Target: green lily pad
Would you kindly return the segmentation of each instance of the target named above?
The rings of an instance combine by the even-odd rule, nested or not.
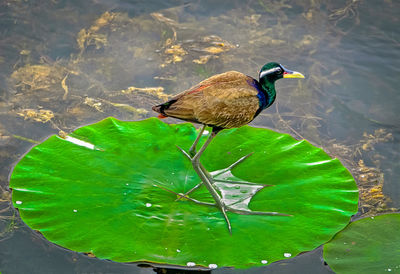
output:
[[[108,118],[100,122],[78,129],[64,139],[54,135],[31,150],[16,166],[11,176],[10,185],[13,190],[13,205],[19,209],[21,217],[31,228],[39,231],[49,240],[64,247],[80,252],[89,252],[100,258],[122,262],[145,261],[180,265],[214,267],[230,266],[241,268],[261,265],[295,256],[301,252],[311,250],[331,239],[334,234],[346,226],[351,216],[357,212],[358,191],[353,177],[337,159],[332,159],[320,149],[303,140],[298,141],[288,135],[275,132],[271,130],[246,126],[236,129],[222,131],[211,143],[200,160],[209,171],[222,170],[244,155],[255,153],[232,170],[231,178],[249,181],[259,185],[268,184],[273,186],[250,190],[244,189],[249,211],[275,211],[294,216],[239,215],[228,211],[232,227],[232,236],[228,231],[224,218],[218,208],[197,204],[186,199],[176,201],[177,196],[166,189],[179,193],[185,193],[200,181],[189,160],[177,149],[176,144],[187,150],[195,139],[197,133],[192,124],[168,125],[154,118],[136,122],[123,122],[113,118]],[[189,196],[195,199],[208,202],[214,201],[203,185]],[[219,191],[230,188],[219,183]]]
[[[344,230],[339,233],[328,243],[324,247],[324,259],[335,272],[340,273],[400,273],[400,214],[387,214],[378,216],[361,219],[350,224]]]

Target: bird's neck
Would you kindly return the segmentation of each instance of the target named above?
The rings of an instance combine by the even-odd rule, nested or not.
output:
[[[263,107],[264,109],[272,105],[275,100],[276,96],[275,83],[275,81],[271,81],[267,79],[260,79],[260,83],[261,89],[265,96],[265,104]]]

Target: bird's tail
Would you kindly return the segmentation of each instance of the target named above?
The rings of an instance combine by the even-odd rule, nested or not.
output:
[[[155,106],[154,107],[153,105],[152,110],[161,114],[158,115],[158,118],[163,119],[168,117],[164,114],[166,113],[163,113],[163,104]]]
[[[156,112],[161,113],[161,106],[163,105],[155,105],[157,106],[153,106],[152,109],[152,110]]]

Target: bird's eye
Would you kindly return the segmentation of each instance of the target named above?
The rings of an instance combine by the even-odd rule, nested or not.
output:
[[[278,67],[276,71],[278,75],[279,74],[282,74],[283,72],[282,68]]]

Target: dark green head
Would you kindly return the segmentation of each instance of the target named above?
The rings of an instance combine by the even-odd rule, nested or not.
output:
[[[283,78],[305,78],[302,74],[298,72],[288,70],[281,65],[275,62],[271,62],[264,65],[261,70],[259,76],[259,83],[263,92],[259,91],[258,95],[260,102],[260,110],[256,113],[258,114],[261,110],[266,108],[270,106],[274,101],[276,97],[276,93],[274,84],[276,80]]]
[[[277,80],[283,78],[305,78],[303,77],[305,76],[298,72],[289,70],[283,67],[282,65],[275,62],[272,62],[265,64],[260,71],[259,77],[259,81],[261,84],[265,84],[269,83],[272,84]]]

